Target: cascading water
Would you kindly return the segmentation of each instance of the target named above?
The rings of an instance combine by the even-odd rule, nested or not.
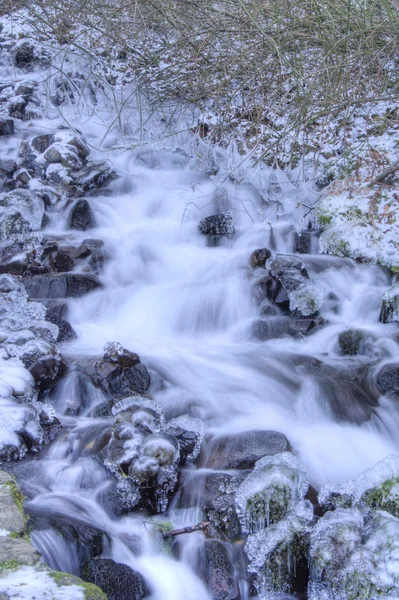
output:
[[[387,397],[375,402],[366,384],[378,362],[395,360],[399,353],[395,326],[378,322],[382,295],[390,284],[390,275],[378,266],[317,254],[313,235],[310,254],[300,256],[312,283],[317,286],[316,301],[324,297],[320,313],[325,322],[308,337],[285,335],[286,318],[264,312],[264,340],[255,339],[253,325],[261,315],[257,274],[248,264],[253,250],[267,247],[275,254],[295,254],[295,233],[290,212],[281,200],[292,195],[295,186],[282,173],[270,182],[268,194],[255,191],[256,175],[249,184],[192,170],[184,154],[165,149],[159,141],[151,151],[108,152],[118,177],[101,192],[89,197],[95,225],[89,233],[68,229],[69,205],[51,212],[45,235],[64,236],[68,244],[78,245],[89,237],[104,242],[105,263],[99,274],[103,286],[82,297],[68,299],[68,319],[79,336],[61,346],[62,355],[79,364],[101,354],[105,343],[116,341],[139,355],[151,373],[150,401],[143,418],[155,423],[153,436],[159,433],[158,417],[178,427],[182,423],[200,439],[274,430],[286,437],[290,444],[277,450],[284,457],[292,449],[308,473],[311,485],[318,489],[328,481],[342,483],[399,449],[396,433],[399,417],[395,401]],[[104,465],[104,449],[110,440],[114,416],[100,412],[106,397],[93,385],[83,384],[73,367],[48,398],[65,427],[55,442],[30,461],[13,467],[28,499],[26,507],[34,525],[32,541],[51,567],[77,575],[99,533],[103,542],[98,554],[129,566],[144,577],[153,600],[247,599],[256,593],[246,574],[246,560],[235,524],[227,533],[235,499],[252,485],[239,466],[216,464],[221,457],[212,444],[204,443],[200,459],[181,469],[175,495],[167,507],[167,495],[158,499],[161,516],[151,519],[134,509],[122,517],[115,508],[115,476]],[[218,496],[228,497],[224,539],[206,540],[201,531],[184,534],[172,542],[160,532],[170,520],[175,531],[204,521],[204,505],[212,516],[219,511]],[[213,241],[199,231],[198,222],[205,217],[230,211],[236,232]],[[360,356],[342,356],[337,339],[348,327],[363,331],[365,350]],[[226,567],[225,586],[215,597],[215,580],[220,581],[220,572],[204,574],[203,557],[207,560],[215,553]],[[309,504],[301,490],[297,512],[289,517],[302,532],[307,528]],[[101,145],[94,116],[78,126],[94,148]],[[250,532],[263,549],[272,542],[255,537],[264,534],[256,528]],[[56,131],[58,120],[45,122],[48,132]],[[215,475],[218,479],[211,500],[210,482]],[[268,515],[259,529],[275,525]],[[262,597],[272,598],[270,590],[257,588]],[[289,576],[297,568],[288,555]],[[281,588],[278,598],[291,597]],[[236,536],[237,545],[227,542]]]

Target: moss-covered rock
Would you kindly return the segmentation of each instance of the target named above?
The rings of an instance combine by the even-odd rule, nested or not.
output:
[[[362,353],[363,349],[365,336],[363,330],[353,329],[349,329],[340,333],[338,337],[338,343],[341,350],[343,354],[348,355],[356,355]]]
[[[328,513],[318,522],[312,533],[309,554],[311,579],[309,587],[309,600],[369,600],[397,598],[399,591],[399,520],[383,511],[372,512],[366,518],[359,509],[337,509],[336,511]]]
[[[255,586],[260,598],[269,598],[271,593],[286,594],[297,594],[301,596],[306,592],[308,581],[308,569],[307,562],[309,523],[309,519],[292,512],[279,522],[255,534],[249,536],[245,548],[249,561],[249,572],[253,573]],[[309,500],[302,504],[308,505],[305,510],[310,518],[313,513]]]
[[[239,487],[236,496],[237,513],[239,517],[243,531],[255,533],[277,522],[290,511],[304,498],[309,486],[308,478],[305,470],[296,457],[289,452],[284,452],[271,456],[265,456],[257,462],[254,469]]]

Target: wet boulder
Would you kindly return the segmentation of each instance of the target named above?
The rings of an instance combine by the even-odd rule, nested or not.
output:
[[[293,316],[302,317],[311,317],[317,314],[324,302],[324,292],[322,288],[310,280],[306,269],[301,259],[296,256],[288,255],[276,255],[274,258],[267,260],[268,276],[256,282],[259,292],[263,291],[270,301],[284,312],[288,313]]]
[[[138,355],[125,349],[119,344],[115,342],[106,345],[104,349],[104,358],[89,365],[88,369],[88,373],[96,384],[102,389],[107,396],[114,398],[123,398],[131,395],[135,393],[140,394],[144,393],[148,388],[150,384],[150,376],[146,367],[141,363]]]
[[[252,469],[257,461],[264,456],[272,456],[289,450],[289,443],[286,437],[281,433],[273,431],[252,430],[230,435],[213,438],[205,445],[202,455],[200,458],[202,464],[208,468],[217,469]]]
[[[142,600],[150,595],[150,590],[142,575],[124,564],[120,564],[110,559],[99,558],[90,560],[83,569],[82,574],[83,579],[96,585],[104,592],[109,600]]]
[[[286,335],[298,338],[308,335],[324,324],[324,319],[320,317],[315,317],[291,318],[284,316],[269,315],[269,318],[263,319],[259,319],[253,322],[251,330],[252,337],[260,341],[265,341],[271,339],[279,338]]]
[[[29,370],[36,382],[40,390],[42,391],[53,388],[67,372],[67,366],[64,360],[58,354],[49,354],[38,358],[30,367]]]
[[[48,310],[45,319],[54,324],[58,327],[59,332],[57,337],[55,341],[59,343],[65,341],[69,341],[77,338],[77,334],[69,322],[61,317],[56,316],[58,315],[53,314]]]
[[[211,595],[214,600],[239,600],[241,596],[238,586],[233,563],[229,553],[229,546],[220,541],[211,539],[204,542],[204,547],[200,549],[201,555],[199,561],[199,572],[207,585]]]
[[[381,309],[380,316],[380,321],[383,323],[399,322],[399,282],[394,285],[385,292],[383,296]]]
[[[72,257],[68,254],[64,252],[59,252],[59,251],[52,255],[51,261],[51,265],[55,271],[60,272],[67,272],[71,271],[74,267],[74,261]]]
[[[31,141],[31,145],[33,149],[37,152],[41,154],[45,152],[54,142],[54,136],[51,134],[42,134],[34,137]]]
[[[195,461],[199,455],[203,439],[204,425],[200,419],[188,417],[187,415],[182,415],[169,421],[166,428],[166,432],[176,438],[179,444],[180,458],[179,463],[183,464],[187,461]]]
[[[74,184],[80,189],[86,192],[94,188],[98,188],[103,186],[113,179],[116,175],[111,165],[108,161],[93,161],[86,166],[72,174]]]
[[[235,498],[238,488],[245,478],[246,474],[238,475],[231,475],[227,473],[215,472],[205,472],[198,471],[186,475],[181,487],[182,494],[179,503],[179,507],[186,508],[193,508],[198,505],[203,512],[206,521],[209,521],[219,534],[232,540],[237,538],[241,533],[241,526],[237,515],[235,503]]]
[[[338,362],[338,364],[317,363],[304,365],[303,370],[307,375],[311,375],[315,384],[319,387],[320,398],[327,402],[330,409],[338,419],[360,424],[372,418],[378,406],[380,393],[369,376],[370,364],[359,364],[349,363],[348,365]]]
[[[382,367],[377,376],[377,384],[383,393],[399,393],[399,364],[395,363],[391,364],[388,364]]]
[[[69,218],[69,224],[70,228],[75,230],[86,231],[94,227],[94,218],[90,206],[89,202],[85,199],[79,199],[75,204],[71,211]]]
[[[28,294],[30,298],[37,298],[50,299],[72,297],[80,297],[101,287],[101,283],[95,276],[86,274],[76,273],[56,273],[52,274],[37,275],[25,278],[24,282]]]
[[[224,213],[210,216],[205,218],[201,220],[199,224],[199,228],[200,232],[204,235],[211,236],[230,235],[235,232],[234,222],[231,212]]]
[[[14,120],[9,118],[5,118],[4,117],[0,118],[0,136],[9,136],[14,135]]]
[[[253,268],[265,268],[266,266],[266,262],[271,256],[271,252],[269,249],[265,248],[261,248],[256,250],[251,254],[250,261],[250,266]]]
[[[358,329],[349,329],[345,331],[340,333],[338,337],[338,342],[341,352],[345,355],[355,355],[363,353],[365,340],[365,335],[363,331]]]

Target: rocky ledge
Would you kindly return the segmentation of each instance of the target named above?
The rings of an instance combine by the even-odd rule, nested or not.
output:
[[[40,555],[30,543],[28,519],[23,509],[23,497],[20,490],[13,477],[4,471],[0,471],[0,598],[4,600],[22,598],[26,598],[26,590],[29,589],[30,597],[43,598],[48,597],[54,600],[107,600],[106,596],[97,586],[86,582],[75,576],[52,570],[42,563]]]

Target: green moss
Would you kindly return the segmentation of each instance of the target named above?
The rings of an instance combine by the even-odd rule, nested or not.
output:
[[[265,591],[265,586],[268,592],[286,593],[291,594],[298,591],[298,583],[301,587],[301,579],[307,580],[307,544],[304,537],[294,533],[292,538],[287,542],[280,543],[269,556],[262,568],[259,590]]]
[[[49,574],[50,576],[55,582],[59,587],[75,585],[80,587],[83,589],[84,595],[85,600],[107,600],[106,595],[98,587],[93,584],[85,582],[73,575],[67,573],[56,571],[51,571]]]
[[[368,506],[371,508],[385,511],[396,517],[399,517],[399,495],[391,496],[392,489],[395,485],[399,485],[399,478],[394,478],[384,482],[382,485],[369,490],[363,495],[361,500]]]
[[[319,214],[318,217],[319,222],[322,227],[325,227],[331,224],[332,219],[332,215],[328,214]]]
[[[250,516],[251,523],[249,528],[255,530],[277,523],[286,513],[289,502],[291,498],[291,492],[290,488],[286,487],[273,486],[272,488],[254,495],[247,500],[247,511]]]
[[[8,571],[12,571],[17,569],[22,565],[15,560],[9,560],[11,561],[1,562],[0,565],[0,575],[1,575]]]
[[[30,536],[28,532],[25,532],[21,534],[17,532],[11,532],[8,537],[15,539],[23,539],[29,543],[31,543],[31,541]]]
[[[26,519],[23,506],[25,500],[25,496],[22,493],[19,487],[15,481],[9,481],[2,484],[9,488],[12,494],[15,503],[18,508],[24,515],[25,519]]]

